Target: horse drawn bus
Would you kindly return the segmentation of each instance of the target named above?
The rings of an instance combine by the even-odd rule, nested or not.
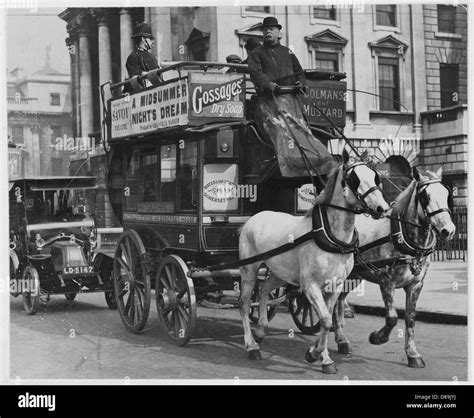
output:
[[[354,225],[356,215],[363,213],[379,219],[390,209],[383,197],[377,172],[361,159],[344,152],[341,160],[323,178],[311,163],[311,147],[338,137],[345,122],[345,74],[326,71],[306,70],[307,90],[303,93],[296,87],[281,88],[274,96],[278,117],[258,123],[255,116],[259,108],[245,65],[202,62],[182,62],[152,71],[138,78],[151,82],[149,87],[141,89],[137,79],[101,86],[103,99],[110,91],[112,98],[103,101],[106,129],[106,149],[108,153],[108,191],[113,210],[124,227],[112,259],[104,254],[100,268],[112,276],[119,314],[126,328],[133,332],[141,332],[148,320],[153,290],[160,322],[171,342],[182,346],[191,341],[196,324],[198,303],[207,299],[217,301],[224,290],[240,291],[240,308],[245,334],[245,346],[251,360],[260,358],[258,342],[263,339],[265,327],[276,311],[276,306],[286,300],[295,323],[303,332],[312,333],[319,322],[321,331],[315,343],[305,355],[309,363],[320,359],[325,374],[337,371],[327,351],[327,336],[331,327],[332,312],[343,283],[352,269],[359,242]],[[340,352],[348,351],[348,341],[342,338],[338,343]],[[120,88],[129,83],[135,92],[123,95]],[[302,143],[294,133],[300,131],[310,140]],[[255,333],[250,332],[250,320],[258,323]],[[267,134],[267,129],[280,136],[279,142]],[[291,109],[299,109],[302,117],[296,119]]]

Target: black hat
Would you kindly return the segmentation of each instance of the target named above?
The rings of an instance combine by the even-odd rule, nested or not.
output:
[[[282,27],[278,22],[278,20],[274,17],[271,16],[269,17],[264,18],[262,26],[262,28],[276,26],[274,27],[278,27],[281,31]]]
[[[255,38],[249,38],[245,44],[244,46],[247,51],[251,51],[259,46],[260,46],[260,42]]]
[[[138,25],[136,31],[132,36],[132,38],[140,37],[144,37],[154,39],[154,37],[151,32],[151,28],[150,24],[143,22]]]
[[[228,63],[235,63],[240,64],[242,61],[241,57],[235,54],[232,54],[226,57],[227,64]]]

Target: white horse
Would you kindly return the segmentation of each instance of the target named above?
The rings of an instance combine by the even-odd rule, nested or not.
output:
[[[396,199],[391,213],[384,219],[376,220],[361,216],[356,216],[356,228],[360,233],[360,250],[367,246],[361,253],[363,260],[372,263],[372,269],[356,267],[350,278],[364,279],[379,284],[386,311],[386,324],[380,330],[372,332],[369,339],[370,343],[378,345],[387,342],[390,334],[397,322],[397,314],[393,301],[395,289],[402,288],[406,291],[406,304],[405,323],[406,327],[405,348],[409,367],[424,368],[425,364],[415,345],[414,334],[416,306],[430,262],[429,254],[434,246],[436,239],[433,229],[442,240],[451,240],[455,232],[455,226],[452,222],[448,206],[449,192],[441,183],[442,168],[436,173],[429,171],[422,175],[413,167],[414,180]],[[344,299],[347,294],[342,292],[333,317],[336,340],[342,352],[351,353],[349,342],[342,332],[344,324]],[[400,222],[392,218],[402,218]]]
[[[251,295],[255,285],[259,266],[264,262],[271,272],[269,277],[260,288],[259,320],[255,336],[260,343],[265,334],[265,328],[268,324],[266,305],[270,291],[287,283],[300,287],[316,311],[322,325],[322,333],[318,343],[311,347],[306,354],[306,359],[311,363],[321,358],[323,373],[336,373],[337,369],[329,355],[327,347],[328,332],[331,327],[332,312],[345,278],[349,275],[353,267],[353,252],[337,253],[325,251],[311,239],[282,254],[268,258],[240,268],[242,282],[240,300],[240,312],[243,322],[245,346],[250,359],[261,359],[260,349],[251,332],[249,317]],[[313,209],[322,217],[326,216],[326,231],[340,248],[356,246],[354,230],[354,210],[365,209],[375,217],[381,217],[389,208],[378,186],[378,174],[362,162],[349,160],[349,155],[343,151],[343,164],[329,178],[325,189],[316,200]],[[286,213],[267,211],[260,212],[249,219],[243,227],[240,235],[239,248],[240,260],[266,252],[296,239],[313,229],[312,209],[303,217],[292,216]]]

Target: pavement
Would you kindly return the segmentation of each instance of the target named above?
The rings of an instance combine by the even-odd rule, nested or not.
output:
[[[447,323],[463,325],[467,324],[468,309],[467,262],[457,261],[432,262],[424,281],[424,285],[417,304],[417,320],[428,322]],[[369,282],[363,282],[360,287],[350,293],[347,300],[356,313],[371,314],[385,316],[385,310],[379,286]],[[400,318],[403,318],[405,310],[405,293],[403,289],[396,289],[395,294],[395,305]]]

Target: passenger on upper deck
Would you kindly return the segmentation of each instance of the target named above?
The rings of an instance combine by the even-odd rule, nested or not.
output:
[[[244,47],[246,49],[248,56],[242,62],[242,64],[248,64],[249,62],[249,56],[250,54],[253,50],[261,45],[259,41],[257,39],[253,38],[249,38],[245,44]]]
[[[249,54],[249,70],[250,76],[259,94],[263,92],[268,93],[274,92],[278,86],[300,85],[303,88],[305,80],[303,70],[296,56],[292,53],[290,49],[280,44],[279,37],[280,31],[282,27],[275,17],[266,17],[263,21],[262,27],[264,39],[263,45],[257,47]]]
[[[151,26],[147,23],[141,23],[137,28],[136,33],[131,37],[134,39],[136,48],[128,57],[126,63],[126,67],[130,78],[134,77],[155,69],[161,68],[156,59],[149,51],[153,45],[154,38],[151,32]],[[142,81],[141,84],[143,88],[147,87],[158,82],[163,81],[161,75],[160,75],[157,80],[153,83],[148,80]]]

